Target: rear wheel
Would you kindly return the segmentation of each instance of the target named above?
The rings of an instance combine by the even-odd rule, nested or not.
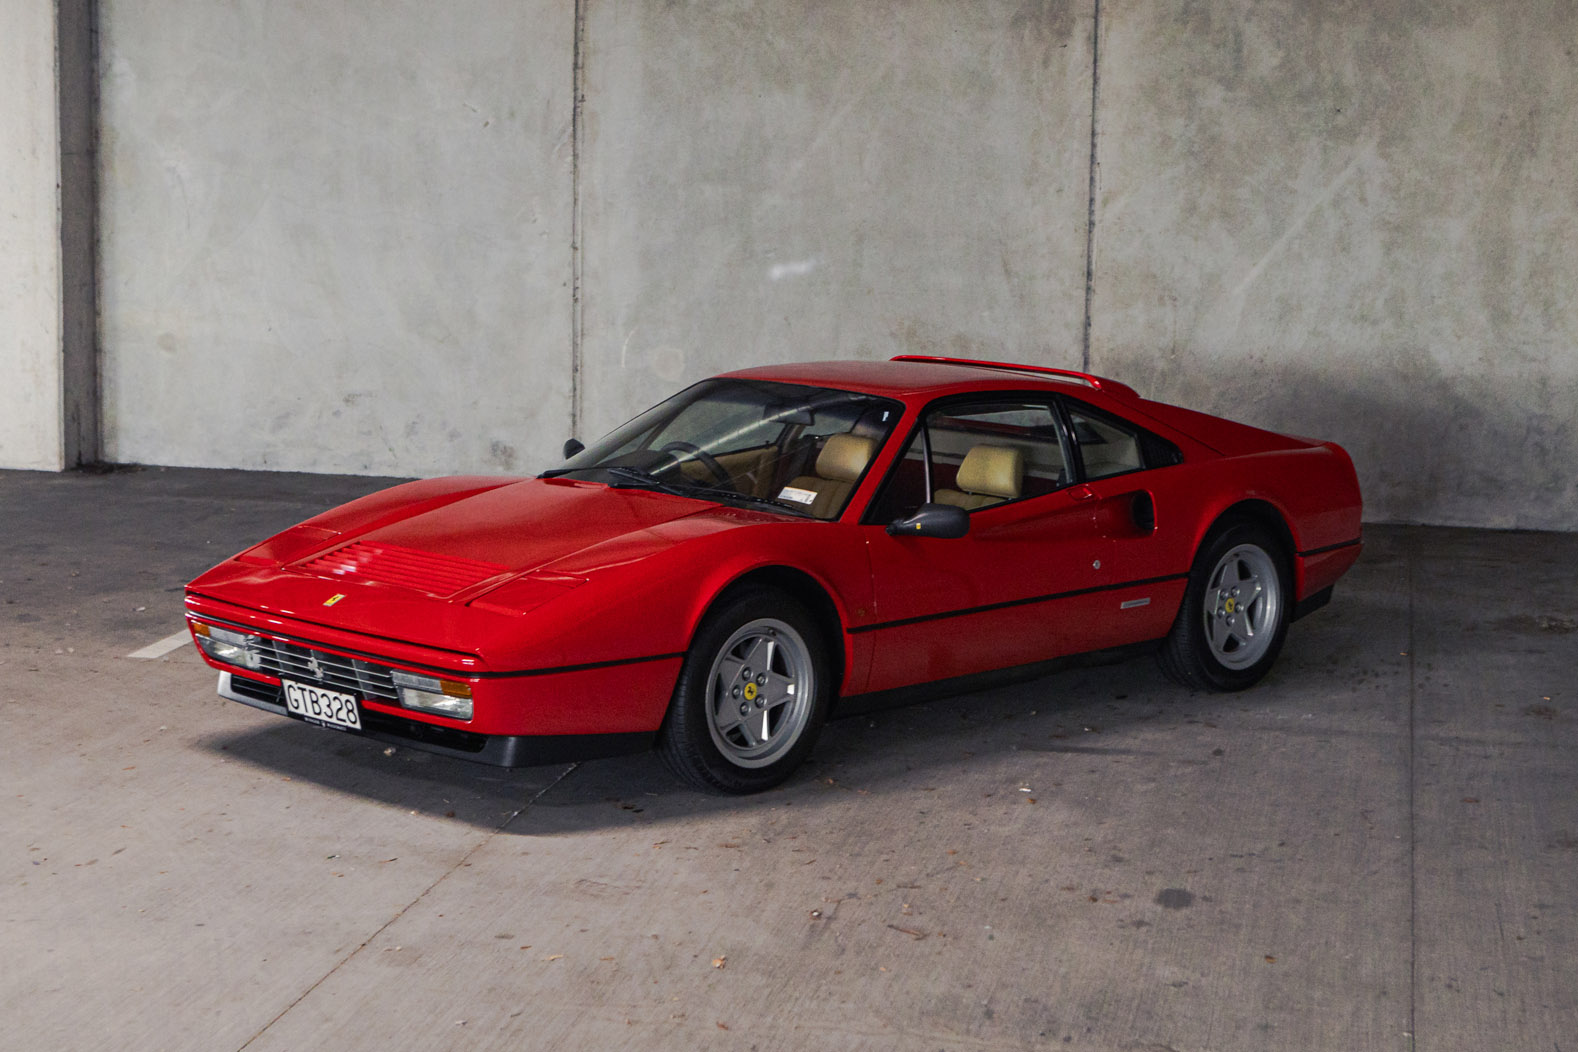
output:
[[[704,791],[740,793],[759,792],[785,780],[807,756],[826,716],[832,686],[824,638],[815,618],[794,598],[771,588],[748,588],[728,598],[704,620],[687,655],[658,743],[658,752],[677,775]]]
[[[1291,588],[1285,548],[1268,530],[1256,523],[1240,520],[1213,533],[1197,554],[1179,615],[1157,657],[1167,676],[1188,687],[1221,691],[1243,690],[1255,684],[1269,671],[1282,646],[1288,626]]]

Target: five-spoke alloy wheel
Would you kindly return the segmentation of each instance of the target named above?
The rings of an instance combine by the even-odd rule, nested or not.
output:
[[[816,672],[805,640],[789,623],[770,617],[751,621],[734,632],[715,657],[708,681],[709,727],[713,743],[726,758],[740,767],[757,768],[769,765],[791,748],[804,730],[817,694]]]
[[[1289,577],[1284,546],[1261,525],[1245,520],[1224,525],[1209,537],[1197,555],[1179,616],[1158,655],[1163,671],[1185,686],[1223,691],[1243,690],[1259,681],[1269,670],[1283,643],[1289,621]]]
[[[657,747],[673,771],[701,789],[738,793],[761,791],[782,781],[804,760],[825,717],[832,687],[824,640],[815,618],[792,597],[771,588],[745,588],[721,601],[703,622],[688,653]]]
[[[1244,669],[1252,666],[1268,652],[1280,623],[1282,599],[1279,573],[1267,550],[1252,544],[1239,544],[1219,558],[1208,579],[1203,612],[1206,636],[1213,656],[1222,666],[1232,669]]]

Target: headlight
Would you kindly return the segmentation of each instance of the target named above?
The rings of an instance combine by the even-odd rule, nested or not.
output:
[[[262,663],[262,654],[253,648],[257,637],[212,626],[194,621],[193,629],[196,640],[201,649],[216,661],[254,670],[259,669]]]
[[[467,721],[473,716],[473,702],[471,688],[467,683],[394,670],[391,675],[403,707]]]

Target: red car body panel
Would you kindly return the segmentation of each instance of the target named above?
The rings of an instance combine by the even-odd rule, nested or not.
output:
[[[188,619],[470,684],[476,711],[462,729],[471,735],[532,737],[649,734],[661,725],[688,647],[709,608],[731,584],[760,573],[794,589],[824,612],[842,697],[890,690],[1161,638],[1176,619],[1196,553],[1222,515],[1250,508],[1276,523],[1287,539],[1296,601],[1319,599],[1359,554],[1361,501],[1352,463],[1339,446],[1268,432],[1143,399],[1117,382],[942,361],[838,362],[745,369],[728,376],[850,390],[894,399],[904,411],[835,521],[820,521],[663,493],[568,479],[453,478],[411,482],[327,511],[211,569],[188,586]],[[1044,496],[978,509],[963,539],[895,536],[864,518],[924,408],[941,397],[1000,392],[1053,393],[1133,422],[1179,448],[1181,463],[1068,485]],[[436,727],[456,727],[458,721],[364,695],[365,710]],[[277,688],[279,677],[228,666],[204,654],[211,666]]]

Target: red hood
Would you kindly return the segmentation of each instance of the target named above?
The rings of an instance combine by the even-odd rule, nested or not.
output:
[[[774,517],[641,489],[626,489],[564,479],[528,479],[446,500],[418,500],[359,523],[350,506],[313,519],[206,573],[191,583],[192,592],[258,611],[380,636],[451,648],[459,640],[480,643],[520,615],[581,584],[602,569],[634,562],[696,536]]]
[[[360,532],[348,533],[339,538],[341,549],[347,544],[435,556],[433,587],[422,587],[423,573],[418,565],[412,584],[432,594],[447,595],[457,592],[446,584],[465,575],[466,569],[492,570],[476,582],[535,570],[613,538],[642,533],[667,522],[696,513],[703,507],[695,501],[634,489],[617,489],[598,484],[561,479],[530,479],[493,489]],[[329,560],[322,553],[294,564],[291,568],[323,574]],[[475,588],[467,586],[462,593],[475,595]],[[451,563],[460,573],[447,573]]]

